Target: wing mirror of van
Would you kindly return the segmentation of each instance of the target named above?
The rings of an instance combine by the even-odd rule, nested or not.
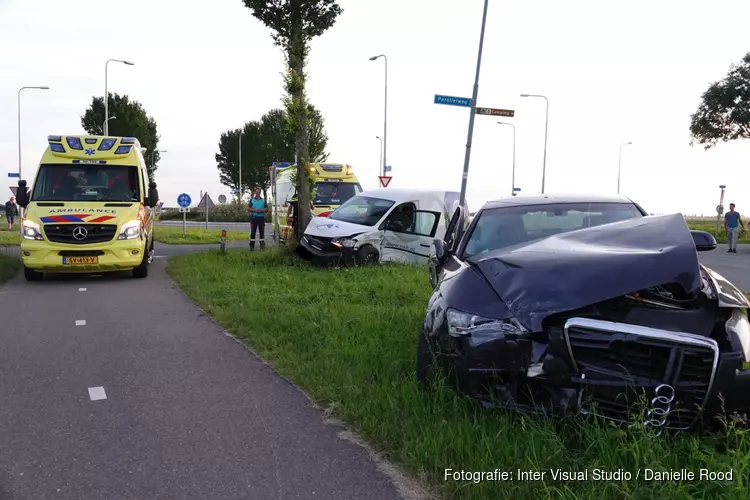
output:
[[[158,204],[159,200],[159,194],[157,188],[156,190],[157,184],[154,182],[150,182],[149,186],[148,195],[148,207],[153,208]]]
[[[703,251],[711,251],[715,249],[717,245],[717,242],[713,235],[705,231],[697,230],[691,230],[691,234],[693,238],[694,242],[696,246],[696,251],[700,252]]]
[[[16,201],[18,205],[25,209],[29,203],[29,195],[27,186],[27,182],[24,180],[19,180],[18,187],[16,195]]]

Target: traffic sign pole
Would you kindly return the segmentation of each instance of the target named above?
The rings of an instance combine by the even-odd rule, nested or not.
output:
[[[468,177],[468,173],[475,116],[476,103],[478,95],[478,88],[485,30],[488,5],[489,0],[485,0],[484,3],[477,62],[475,80],[473,90],[471,105],[473,109],[470,115],[467,139],[464,165],[461,189],[459,203],[462,207],[465,202],[465,197]]]

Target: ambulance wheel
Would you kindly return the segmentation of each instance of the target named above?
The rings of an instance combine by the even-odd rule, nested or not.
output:
[[[378,262],[378,252],[373,247],[369,246],[365,246],[358,251],[356,255],[358,265],[367,265],[374,264]]]
[[[36,271],[25,266],[24,267],[24,276],[27,281],[38,281],[42,280],[43,276],[43,273]]]
[[[140,265],[132,270],[132,274],[134,278],[145,278],[148,276],[149,266],[149,257],[148,259],[149,252],[146,252]]]

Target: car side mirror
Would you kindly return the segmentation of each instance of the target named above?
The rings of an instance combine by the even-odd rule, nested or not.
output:
[[[148,195],[148,207],[153,208],[158,204],[159,200],[159,194],[157,188],[156,190],[157,184],[154,182],[150,182],[149,186]]]
[[[435,239],[433,242],[433,246],[434,258],[439,265],[444,264],[450,254],[446,248],[446,243],[441,239]]]
[[[717,245],[717,242],[713,235],[705,231],[697,230],[691,230],[691,234],[693,238],[696,248],[697,252],[706,251],[711,251],[715,249]]]
[[[29,195],[27,187],[27,182],[24,180],[20,180],[18,184],[18,188],[16,194],[16,203],[24,209],[28,206],[29,202]]]

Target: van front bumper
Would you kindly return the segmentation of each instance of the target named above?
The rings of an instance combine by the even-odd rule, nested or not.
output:
[[[305,234],[302,238],[299,245],[296,250],[299,255],[317,265],[347,265],[355,263],[355,248],[346,248],[338,249],[327,243],[321,250],[322,239],[313,240],[309,235]]]
[[[84,273],[131,270],[142,263],[146,249],[146,240],[139,239],[115,241],[104,244],[80,245],[57,244],[46,241],[30,240],[24,239],[21,244],[21,255],[24,266],[33,270],[41,272],[62,273]],[[97,263],[75,264],[63,264],[63,256],[72,257],[96,257]]]

